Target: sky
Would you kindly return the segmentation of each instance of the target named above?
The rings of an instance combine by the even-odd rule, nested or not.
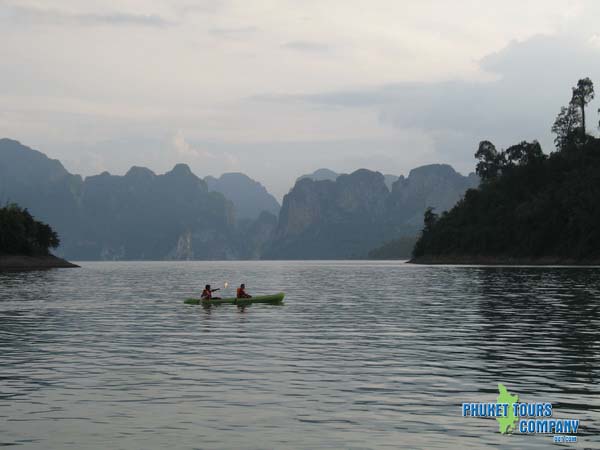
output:
[[[324,166],[341,173],[365,167],[388,174],[408,174],[411,168],[430,163],[449,163],[462,173],[473,171],[476,145],[486,138],[502,148],[523,140],[539,139],[546,152],[553,151],[552,122],[579,78],[588,76],[600,84],[600,2],[593,0],[409,0],[51,0],[0,0],[0,137],[10,137],[62,161],[69,171],[86,176],[106,171],[123,175],[132,165],[145,166],[161,174],[183,161],[199,176],[241,171],[261,182],[280,200],[298,176]],[[597,134],[599,102],[589,106],[588,130]]]

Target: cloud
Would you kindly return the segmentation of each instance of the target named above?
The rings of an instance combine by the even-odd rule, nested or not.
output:
[[[331,49],[328,45],[324,44],[306,41],[293,41],[285,43],[281,46],[284,48],[298,51],[307,52],[313,52],[320,53],[327,52]]]
[[[58,9],[46,9],[27,6],[28,7],[10,5],[1,11],[0,19],[4,18],[14,23],[26,24],[33,25],[37,24],[48,25],[63,25],[67,24],[83,26],[97,26],[101,25],[114,26],[133,26],[156,27],[165,27],[173,24],[169,20],[157,15],[130,14],[121,12],[102,13],[73,13]]]
[[[376,110],[381,123],[401,129],[418,128],[432,133],[441,147],[455,147],[451,142],[469,143],[469,151],[475,146],[478,139],[496,139],[503,145],[509,145],[516,140],[537,138],[547,143],[551,142],[549,130],[553,120],[561,105],[566,104],[570,97],[571,88],[579,78],[588,76],[600,83],[600,49],[587,40],[556,36],[536,36],[523,42],[514,41],[502,50],[486,56],[479,63],[482,70],[490,75],[491,81],[475,81],[409,82],[386,85],[374,88],[327,92],[309,95],[260,97],[262,100],[303,102],[321,105],[332,108],[370,108]],[[596,111],[593,105],[589,111]]]
[[[210,28],[209,33],[216,36],[225,38],[230,39],[242,39],[248,36],[257,32],[258,28],[254,26],[245,26],[241,27],[217,28]]]
[[[224,155],[225,160],[227,164],[227,169],[230,170],[236,169],[240,167],[240,162],[239,158],[232,154],[228,152],[225,152]]]
[[[185,137],[183,132],[179,130],[172,137],[170,144],[172,154],[168,156],[168,160],[176,162],[185,162],[201,170],[208,170],[216,173],[215,170],[230,171],[239,169],[240,165],[240,161],[238,157],[226,149],[214,149],[217,151],[209,151],[205,149],[211,145],[204,143],[192,143]]]
[[[177,7],[180,13],[185,15],[198,13],[199,14],[215,14],[222,11],[225,8],[226,0],[195,0],[193,3],[189,2],[182,4]]]
[[[208,151],[204,150],[199,147],[192,146],[186,139],[182,131],[177,131],[173,137],[171,143],[173,148],[178,156],[186,160],[193,159],[215,159],[215,155]]]
[[[539,138],[548,150],[552,144],[549,128],[561,105],[569,100],[572,85],[583,75],[600,82],[600,39],[597,24],[599,2],[579,0],[508,0],[489,6],[488,2],[427,0],[380,0],[377,8],[366,8],[364,0],[122,0],[113,3],[106,0],[0,0],[0,135],[11,136],[63,160],[72,161],[71,169],[93,174],[102,163],[107,169],[122,174],[132,165],[148,165],[159,174],[185,159],[197,174],[220,173],[234,165],[283,194],[298,175],[323,166],[348,173],[361,165],[398,174],[422,163],[449,162],[462,171],[473,170],[473,152],[479,140],[489,138],[502,148],[517,140]],[[83,149],[97,156],[77,162]],[[592,130],[596,108],[591,104],[589,126]]]

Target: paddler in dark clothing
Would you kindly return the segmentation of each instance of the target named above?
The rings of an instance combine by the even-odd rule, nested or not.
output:
[[[241,284],[239,288],[237,288],[237,293],[236,298],[240,299],[241,298],[252,298],[252,296],[246,293],[245,290],[245,284]]]
[[[207,284],[204,289],[201,295],[201,299],[206,300],[215,299],[219,299],[219,297],[215,297],[211,294],[221,289],[217,288],[215,289],[211,289],[211,286]]]

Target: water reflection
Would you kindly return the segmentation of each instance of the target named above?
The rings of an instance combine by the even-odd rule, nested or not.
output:
[[[529,364],[537,363],[540,370],[550,371],[567,385],[584,379],[588,383],[595,383],[597,379],[598,356],[596,350],[600,341],[600,309],[596,298],[600,285],[600,275],[596,269],[553,269],[527,268],[503,269],[485,268],[477,271],[481,293],[479,301],[479,309],[482,319],[480,331],[487,341],[503,344],[488,348],[484,356],[487,360],[494,361],[512,356],[517,360],[517,372],[521,361],[526,354]]]

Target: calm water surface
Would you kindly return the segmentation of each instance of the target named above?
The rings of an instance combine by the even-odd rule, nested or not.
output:
[[[152,448],[262,449],[373,448],[568,448],[552,443],[551,435],[500,435],[494,419],[461,418],[461,402],[495,402],[498,381],[503,383],[523,401],[551,401],[557,417],[581,419],[580,441],[571,448],[600,448],[600,268],[508,268],[412,266],[394,262],[223,262],[124,263],[84,263],[81,269],[63,269],[44,272],[0,274],[0,444],[44,449],[93,448],[147,449]],[[183,298],[198,294],[205,282],[222,285],[245,282],[250,293],[287,292],[283,306],[255,305],[241,310],[232,305],[209,308],[182,305]]]

